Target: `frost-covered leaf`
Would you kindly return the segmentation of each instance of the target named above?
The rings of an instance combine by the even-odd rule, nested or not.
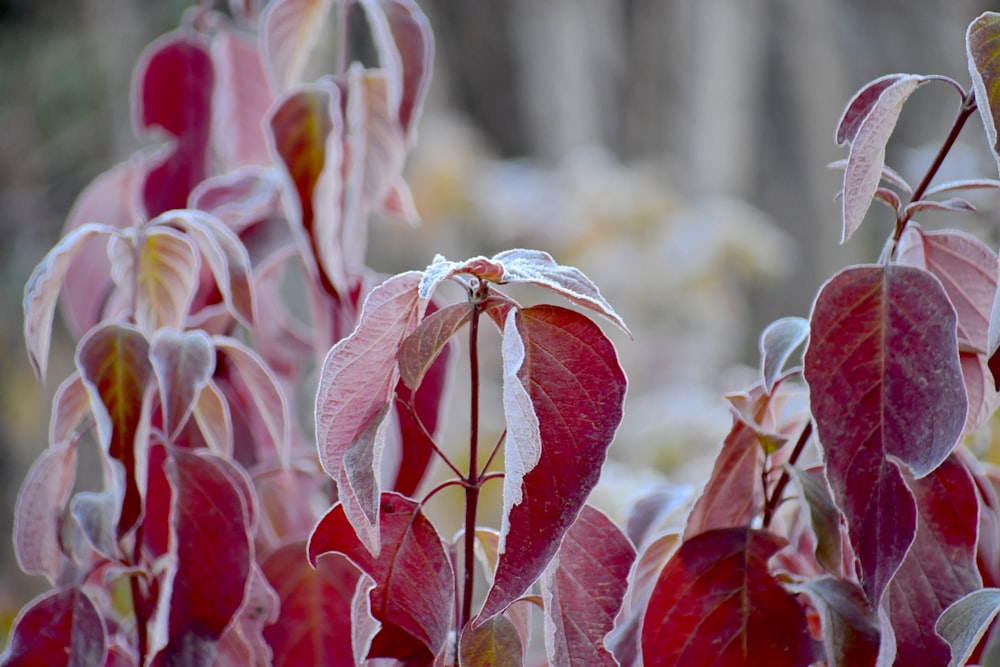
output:
[[[947,667],[958,667],[964,665],[1000,611],[1000,588],[986,588],[971,592],[953,603],[940,615],[935,624],[936,633],[945,639],[951,648],[951,659]]]
[[[794,351],[808,338],[809,324],[807,320],[797,317],[786,317],[771,323],[763,332],[760,337],[761,369],[764,386],[767,393],[771,392],[776,381]]]
[[[35,269],[26,284],[24,292],[24,335],[29,357],[37,376],[44,380],[47,368],[52,326],[56,302],[75,255],[88,241],[103,236],[110,236],[118,232],[114,227],[93,223],[88,223],[76,228],[57,243]]]
[[[991,190],[1000,189],[1000,181],[993,179],[969,179],[965,180],[949,181],[929,188],[925,191],[924,196],[928,197],[947,192],[962,190],[989,189]]]
[[[523,663],[523,649],[520,635],[511,620],[503,615],[497,615],[479,625],[469,624],[462,633],[459,645],[458,658],[459,667],[521,667]]]
[[[143,131],[163,132],[171,140],[157,164],[147,172],[142,191],[147,216],[152,218],[167,210],[183,208],[192,189],[207,176],[208,149],[211,137],[213,92],[215,83],[215,74],[206,39],[193,31],[180,30],[163,36],[149,45],[142,55],[137,70],[134,106],[136,113],[136,126]]]
[[[104,664],[107,648],[107,635],[105,626],[95,605],[83,591],[76,587],[65,586],[44,594],[27,605],[16,618],[11,629],[8,647],[0,657],[0,664],[11,667],[26,667],[40,665],[51,667],[69,667]]]
[[[911,75],[891,75],[882,79],[890,84],[877,91],[872,102],[867,100],[868,93],[876,89],[871,85],[860,94],[865,96],[868,109],[854,130],[852,121],[846,135],[838,129],[838,137],[854,135],[850,138],[850,151],[844,177],[844,194],[842,202],[843,230],[841,242],[846,242],[860,226],[879,185],[884,164],[886,146],[904,104],[912,92],[925,81],[922,77]],[[848,113],[853,108],[849,104]]]
[[[855,582],[830,576],[808,580],[795,588],[811,597],[820,617],[828,667],[875,667],[879,655],[881,634],[878,616],[866,599],[864,593]]]
[[[213,108],[213,147],[224,165],[231,168],[244,165],[267,165],[269,161],[262,121],[273,100],[260,50],[256,39],[246,33],[226,26],[213,36],[211,47],[212,62],[218,75]]]
[[[903,74],[889,74],[870,82],[860,89],[846,106],[838,123],[835,138],[836,143],[841,146],[853,142],[864,120],[876,105],[886,89],[907,76]]]
[[[925,199],[920,200],[907,205],[904,210],[904,214],[908,217],[916,213],[928,210],[950,212],[975,212],[976,208],[971,203],[964,199],[960,198],[948,198],[950,199],[940,201]]]
[[[1000,166],[1000,142],[998,138],[997,127],[1000,116],[1000,91],[998,87],[1000,81],[1000,12],[984,12],[969,24],[966,35],[966,49],[969,69],[972,81],[976,104],[983,122],[989,144],[995,158]]]
[[[57,390],[53,398],[53,405],[49,428],[49,443],[63,442],[74,439],[79,428],[85,424],[88,416],[92,416],[89,395],[79,372],[74,372],[64,380]]]
[[[367,548],[376,555],[379,550],[378,526],[379,470],[385,434],[376,432],[386,417],[399,376],[397,354],[402,341],[413,332],[425,306],[417,296],[420,273],[408,272],[391,278],[371,292],[366,300],[358,327],[350,336],[340,341],[330,350],[323,364],[316,401],[316,428],[320,460],[325,470],[337,483],[339,497],[352,524]],[[360,438],[368,430],[373,438]]]
[[[382,548],[374,557],[356,533],[341,504],[334,506],[320,521],[310,537],[308,549],[310,561],[315,564],[321,555],[330,552],[342,553],[377,583],[370,595],[372,616],[383,624],[374,639],[368,657],[392,657],[405,660],[421,657],[429,663],[444,646],[454,620],[455,580],[450,558],[436,530],[415,501],[387,491],[381,495],[379,520]]]
[[[815,555],[817,561],[827,572],[838,576],[842,574],[842,564],[843,560],[841,540],[840,513],[834,502],[826,482],[823,478],[821,469],[802,470],[794,466],[786,466],[786,469],[800,487],[809,512],[810,522],[816,540]]]
[[[618,527],[605,514],[585,504],[577,520],[567,532],[556,555],[543,572],[540,581],[544,601],[545,637],[549,662],[553,667],[616,666],[617,662],[604,644],[604,639],[613,628],[628,586],[628,574],[636,555],[634,548]]]
[[[174,439],[193,411],[199,396],[215,370],[215,350],[210,338],[201,330],[183,332],[173,329],[160,329],[155,332],[150,347],[150,359],[159,386],[165,431],[169,440]]]
[[[419,387],[425,374],[441,351],[456,332],[470,320],[472,309],[468,303],[454,303],[426,316],[410,336],[403,340],[399,350],[399,367],[401,379],[411,389]]]
[[[261,28],[262,50],[267,68],[275,89],[283,91],[300,82],[310,54],[317,43],[333,2],[329,0],[276,0],[268,5],[261,16]]]
[[[554,555],[563,536],[575,520],[600,475],[608,449],[621,420],[626,381],[613,345],[597,324],[584,315],[562,307],[545,305],[520,310],[508,307],[506,317],[500,308],[487,311],[503,327],[504,405],[507,427],[505,450],[504,504],[499,561],[493,584],[479,617],[484,620],[502,611],[529,588]]]
[[[933,632],[935,621],[947,607],[967,594],[983,587],[976,561],[978,522],[973,519],[978,511],[977,493],[971,477],[959,460],[953,455],[930,474],[918,480],[906,480],[916,499],[918,518],[916,537],[902,564],[887,589],[883,604],[889,613],[897,643],[897,665],[945,664],[950,656],[949,646]]]
[[[768,571],[767,562],[785,543],[782,539],[772,534],[747,528],[729,528],[703,533],[685,542],[664,567],[649,602],[642,631],[642,651],[646,665],[701,665],[805,667],[816,659],[804,609],[795,598],[778,584]]]
[[[77,522],[84,536],[90,544],[97,552],[110,560],[117,557],[116,523],[121,510],[121,489],[111,487],[99,492],[78,492],[72,499],[70,505],[72,516]]]
[[[45,450],[29,469],[17,498],[14,513],[13,542],[18,565],[25,573],[45,575],[53,584],[58,580],[63,558],[60,536],[62,516],[76,479],[77,467],[77,448],[74,442],[56,443]]]
[[[215,453],[225,457],[231,457],[233,453],[233,426],[229,407],[217,384],[210,380],[201,388],[192,407],[192,415],[195,420],[208,448]]]
[[[940,282],[927,271],[902,265],[852,266],[825,283],[813,307],[809,345],[805,357],[805,376],[810,388],[810,401],[821,445],[826,453],[827,475],[836,501],[846,517],[850,540],[859,564],[861,582],[869,600],[877,603],[904,556],[916,532],[916,507],[896,462],[902,462],[918,477],[927,475],[945,459],[957,442],[964,425],[967,406],[958,353],[955,312]]]
[[[332,667],[354,667],[355,663],[351,643],[351,603],[359,578],[359,570],[343,556],[332,554],[320,558],[314,567],[307,561],[305,541],[296,541],[281,547],[270,554],[262,563],[262,569],[280,599],[280,615],[275,623],[264,628],[264,635],[273,651],[275,667],[310,667],[314,665],[328,665]]]

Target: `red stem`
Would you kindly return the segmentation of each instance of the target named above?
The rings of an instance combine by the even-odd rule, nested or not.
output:
[[[470,435],[468,475],[465,490],[466,501],[463,563],[464,571],[463,600],[459,626],[459,633],[467,625],[471,617],[474,587],[474,545],[476,520],[481,482],[478,470],[479,405],[478,326],[482,307],[481,302],[474,297],[472,304],[472,314],[470,320],[469,349],[470,371]]]

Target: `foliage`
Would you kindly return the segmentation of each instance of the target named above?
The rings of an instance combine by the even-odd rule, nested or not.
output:
[[[972,88],[941,76],[887,75],[863,87],[844,111],[835,139],[850,148],[844,166],[843,239],[857,231],[874,199],[890,205],[896,220],[879,262],[845,268],[820,288],[809,319],[785,317],[763,332],[760,382],[729,397],[734,423],[683,528],[658,519],[672,498],[659,491],[637,501],[622,527],[588,503],[623,415],[626,376],[596,314],[628,333],[625,323],[586,276],[541,251],[517,249],[458,262],[438,257],[425,270],[380,277],[364,265],[367,220],[376,212],[418,221],[401,169],[416,130],[430,77],[433,43],[427,20],[412,0],[275,0],[265,7],[233,1],[227,14],[203,4],[188,11],[180,28],[152,43],[137,67],[133,100],[137,132],[166,140],[100,176],[81,195],[62,239],[40,263],[25,289],[25,337],[31,362],[44,380],[57,304],[78,341],[74,371],[55,392],[48,447],[33,465],[19,495],[13,541],[22,570],[47,577],[54,589],[29,604],[17,619],[2,664],[209,665],[521,665],[541,643],[549,665],[962,664],[998,649],[990,625],[1000,609],[1000,476],[970,455],[962,440],[986,425],[1000,403],[1000,318],[997,253],[959,230],[925,231],[912,218],[923,210],[972,210],[955,192],[1000,186],[987,179],[930,185],[962,127],[978,108],[996,159],[1000,15],[987,13],[971,24],[967,39]],[[887,142],[907,99],[927,83],[952,87],[961,97],[958,115],[936,158],[915,188],[884,163]],[[451,460],[435,440],[459,334],[468,337],[469,446],[467,461]],[[499,331],[505,432],[480,449],[480,328]],[[464,490],[464,529],[453,540],[442,536],[423,508],[449,485]],[[339,26],[340,65],[332,75],[305,82],[306,65],[326,22]],[[481,489],[491,481],[504,486],[500,529],[477,524]],[[76,487],[78,460],[95,450],[103,472],[102,489]],[[357,22],[365,26],[378,67],[352,61],[347,45]],[[506,290],[521,283],[558,298],[555,304],[520,305]],[[454,473],[450,480],[424,491],[426,473],[436,460]],[[437,293],[443,283],[458,284],[462,298],[449,304]],[[532,616],[540,609],[544,634],[532,640]],[[502,450],[503,472],[489,472]]]

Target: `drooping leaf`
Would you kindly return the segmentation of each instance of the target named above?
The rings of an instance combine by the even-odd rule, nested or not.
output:
[[[61,383],[53,398],[53,405],[48,434],[50,443],[64,442],[75,439],[78,429],[84,424],[87,417],[91,415],[90,398],[79,372],[74,372]]]
[[[274,667],[310,667],[314,665],[326,665],[332,667],[354,667],[355,663],[351,643],[351,603],[359,576],[358,569],[341,555],[331,554],[321,557],[313,568],[307,560],[305,541],[296,541],[281,547],[270,554],[262,563],[262,570],[279,596],[281,613],[275,623],[264,628],[264,635],[274,654]]]
[[[371,292],[366,300],[358,327],[350,336],[340,341],[330,350],[323,364],[316,401],[316,428],[320,460],[325,470],[337,483],[339,497],[351,522],[363,543],[374,555],[379,552],[378,515],[380,486],[378,479],[384,437],[376,432],[386,417],[399,376],[397,354],[402,341],[413,332],[426,305],[417,296],[420,273],[409,272],[391,278]],[[360,438],[368,430],[373,438]]]
[[[966,212],[974,212],[978,209],[967,200],[956,197],[940,201],[924,199],[908,204],[905,208],[903,212],[908,217],[923,211]]]
[[[597,324],[584,315],[566,308],[544,305],[521,310],[510,308],[505,318],[500,308],[488,311],[503,327],[504,405],[507,427],[505,447],[504,508],[501,530],[500,557],[494,581],[479,617],[482,621],[498,613],[527,590],[554,555],[563,536],[577,516],[598,479],[621,416],[627,382],[613,345]]]
[[[776,381],[792,353],[808,338],[809,326],[808,321],[802,318],[794,317],[787,317],[778,320],[769,325],[760,336],[761,370],[765,391],[770,394]]]
[[[164,157],[146,175],[142,191],[147,217],[152,218],[167,210],[184,208],[191,190],[207,175],[208,148],[211,136],[213,91],[215,83],[215,75],[207,41],[195,32],[182,30],[164,36],[153,42],[142,55],[137,69],[135,97],[136,125],[140,130],[165,132],[171,140]]]
[[[381,497],[379,516],[382,548],[376,557],[372,555],[351,524],[341,503],[335,506],[319,521],[310,538],[308,549],[310,561],[315,564],[321,555],[330,552],[342,553],[376,582],[370,595],[372,616],[383,625],[373,640],[368,657],[391,657],[429,665],[444,646],[454,620],[455,579],[450,559],[436,530],[414,501],[394,493],[384,492]]]
[[[794,466],[786,466],[786,469],[800,487],[809,512],[811,526],[816,540],[815,554],[817,562],[828,572],[836,576],[842,575],[842,564],[843,560],[841,542],[840,513],[836,506],[820,469],[802,470]]]
[[[858,91],[846,107],[838,123],[835,138],[836,144],[842,146],[853,142],[865,118],[877,104],[883,92],[892,85],[907,76],[903,74],[889,74],[870,82]]]
[[[18,565],[25,573],[45,575],[54,585],[59,578],[63,557],[60,539],[62,516],[76,479],[77,467],[77,454],[75,442],[64,442],[54,444],[45,450],[29,469],[17,498],[14,513],[13,542]]]
[[[240,474],[231,463],[217,456],[173,448],[164,466],[172,490],[170,526],[170,550],[176,559],[163,586],[166,609],[161,608],[158,613],[167,615],[167,644],[156,656],[153,665],[211,665],[214,646],[243,604],[251,574],[253,555],[249,511],[243,494],[233,483],[231,477]]]
[[[459,645],[458,658],[459,667],[521,667],[523,663],[523,649],[520,636],[512,621],[503,615],[497,615],[479,625],[469,624],[462,633]]]
[[[283,218],[284,212],[281,197],[282,181],[276,166],[270,164],[266,167],[252,166],[240,167],[228,172],[207,179],[199,184],[191,194],[189,202],[191,207],[209,214],[208,220],[218,219],[224,228],[238,234],[244,233],[248,228],[267,220]]]
[[[965,180],[950,181],[928,188],[925,192],[925,198],[946,192],[961,190],[987,189],[991,190],[1000,189],[1000,181],[993,179],[969,179]]]
[[[118,231],[112,227],[94,223],[88,223],[76,228],[56,244],[32,273],[25,286],[23,307],[24,311],[24,335],[30,361],[38,377],[44,381],[47,368],[53,318],[57,299],[75,255],[87,242],[102,236],[111,236]]]
[[[935,624],[936,633],[945,639],[951,650],[951,658],[947,667],[957,667],[964,665],[1000,611],[1000,588],[986,588],[971,592],[954,602],[940,615]]]
[[[543,572],[540,580],[544,602],[546,647],[550,666],[556,667],[618,665],[603,641],[612,629],[626,592],[629,572],[636,555],[634,548],[618,527],[605,514],[585,504],[576,521],[566,534],[556,555]]]
[[[939,281],[927,271],[901,265],[848,267],[824,285],[812,309],[810,341],[805,357],[805,376],[810,388],[810,401],[820,441],[826,455],[827,474],[835,499],[846,517],[851,544],[859,563],[861,581],[869,600],[876,604],[913,539],[916,529],[916,508],[895,461],[903,462],[917,477],[927,475],[946,458],[962,433],[967,406],[958,354],[955,313]]]
[[[815,658],[813,642],[808,629],[805,611],[799,603],[773,579],[766,563],[784,544],[782,539],[772,534],[747,528],[729,528],[703,533],[685,542],[664,567],[648,604],[642,631],[642,653],[646,667],[700,665],[768,665],[773,667],[810,665]]]
[[[210,380],[201,388],[192,407],[191,415],[197,424],[207,447],[215,453],[225,457],[232,458],[234,446],[233,437],[233,426],[229,406],[222,394],[217,384]]]
[[[434,41],[429,22],[416,3],[411,0],[361,0],[379,56],[379,64],[388,74],[390,108],[411,143],[415,140],[415,125],[420,116],[430,81],[434,54]]]
[[[273,99],[258,42],[246,33],[226,27],[218,31],[212,38],[211,53],[214,68],[218,75],[213,108],[213,147],[226,167],[232,168],[245,165],[265,165],[269,163],[266,141],[262,128],[262,122]]]
[[[924,78],[913,75],[891,75],[899,78],[884,77],[892,83],[878,91],[875,101],[868,104],[868,94],[875,89],[871,87],[861,93],[869,109],[855,129],[843,132],[838,129],[838,138],[854,133],[850,142],[850,151],[844,177],[844,194],[842,202],[843,230],[841,242],[846,242],[860,226],[878,187],[884,163],[886,146],[904,104],[912,92],[924,82]],[[848,124],[853,128],[853,122]]]
[[[71,514],[78,524],[84,536],[95,551],[110,560],[119,556],[116,539],[116,523],[121,511],[121,489],[111,487],[99,492],[91,492],[81,491],[74,495],[70,504]]]
[[[99,439],[111,458],[119,460],[124,467],[126,489],[118,529],[121,536],[133,526],[141,512],[141,500],[137,479],[137,473],[136,437],[144,418],[144,396],[153,372],[149,357],[149,343],[140,331],[132,327],[111,323],[91,331],[80,343],[77,349],[77,365],[91,398],[91,406],[97,420]]]
[[[935,621],[946,608],[965,595],[983,586],[976,562],[978,523],[973,519],[978,511],[978,498],[972,479],[962,464],[952,455],[933,472],[924,478],[907,480],[916,500],[918,513],[918,525],[914,542],[888,588],[883,605],[888,609],[897,642],[897,665],[930,664],[945,664],[949,658],[949,647],[933,630]]]
[[[159,388],[165,429],[168,439],[174,439],[191,414],[201,392],[213,374],[215,366],[215,351],[210,338],[203,331],[197,330],[185,332],[171,329],[160,329],[155,332],[150,347],[150,358]]]
[[[8,647],[0,657],[0,663],[6,667],[30,667],[40,665],[52,667],[73,667],[85,665],[103,665],[107,650],[107,635],[105,626],[93,602],[80,588],[65,586],[47,593],[35,599],[24,608],[15,620],[11,629]]]
[[[403,340],[399,350],[398,364],[402,381],[411,389],[418,388],[428,370],[455,333],[470,320],[472,309],[468,303],[456,303],[445,307],[425,317],[410,336]]]
[[[300,82],[310,53],[316,44],[333,2],[329,0],[277,0],[266,7],[261,17],[261,35],[264,60],[274,88],[283,91]]]
[[[797,587],[812,599],[820,616],[828,667],[875,667],[879,655],[881,636],[878,616],[868,603],[862,590],[852,581],[831,577],[823,577],[806,581]]]
[[[984,12],[969,24],[966,35],[966,49],[970,74],[975,95],[976,104],[983,122],[989,144],[995,158],[1000,166],[1000,141],[998,141],[997,127],[1000,116],[1000,93],[998,89],[1000,78],[1000,13],[994,12]]]
[[[226,667],[230,665],[243,665],[257,667],[266,667],[274,665],[273,652],[263,636],[263,628],[274,624],[278,620],[280,600],[264,575],[259,565],[253,563],[245,603],[234,622],[226,629],[216,646],[216,654],[213,667]],[[302,559],[302,551],[298,556]]]

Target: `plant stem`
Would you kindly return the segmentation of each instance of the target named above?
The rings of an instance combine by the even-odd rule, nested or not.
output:
[[[769,527],[779,504],[780,504],[783,492],[790,480],[790,474],[787,469],[784,469],[770,496],[766,499],[765,504],[762,528],[766,529]],[[812,433],[812,421],[810,420],[803,429],[789,457],[787,465],[794,465],[801,454]]]
[[[472,302],[472,314],[470,320],[469,339],[470,387],[470,434],[468,475],[465,490],[466,501],[463,563],[464,571],[463,600],[459,626],[459,633],[466,626],[471,617],[474,581],[474,548],[476,520],[480,488],[480,478],[478,468],[479,410],[479,384],[478,335],[479,321],[482,310],[482,303],[474,298]]]

